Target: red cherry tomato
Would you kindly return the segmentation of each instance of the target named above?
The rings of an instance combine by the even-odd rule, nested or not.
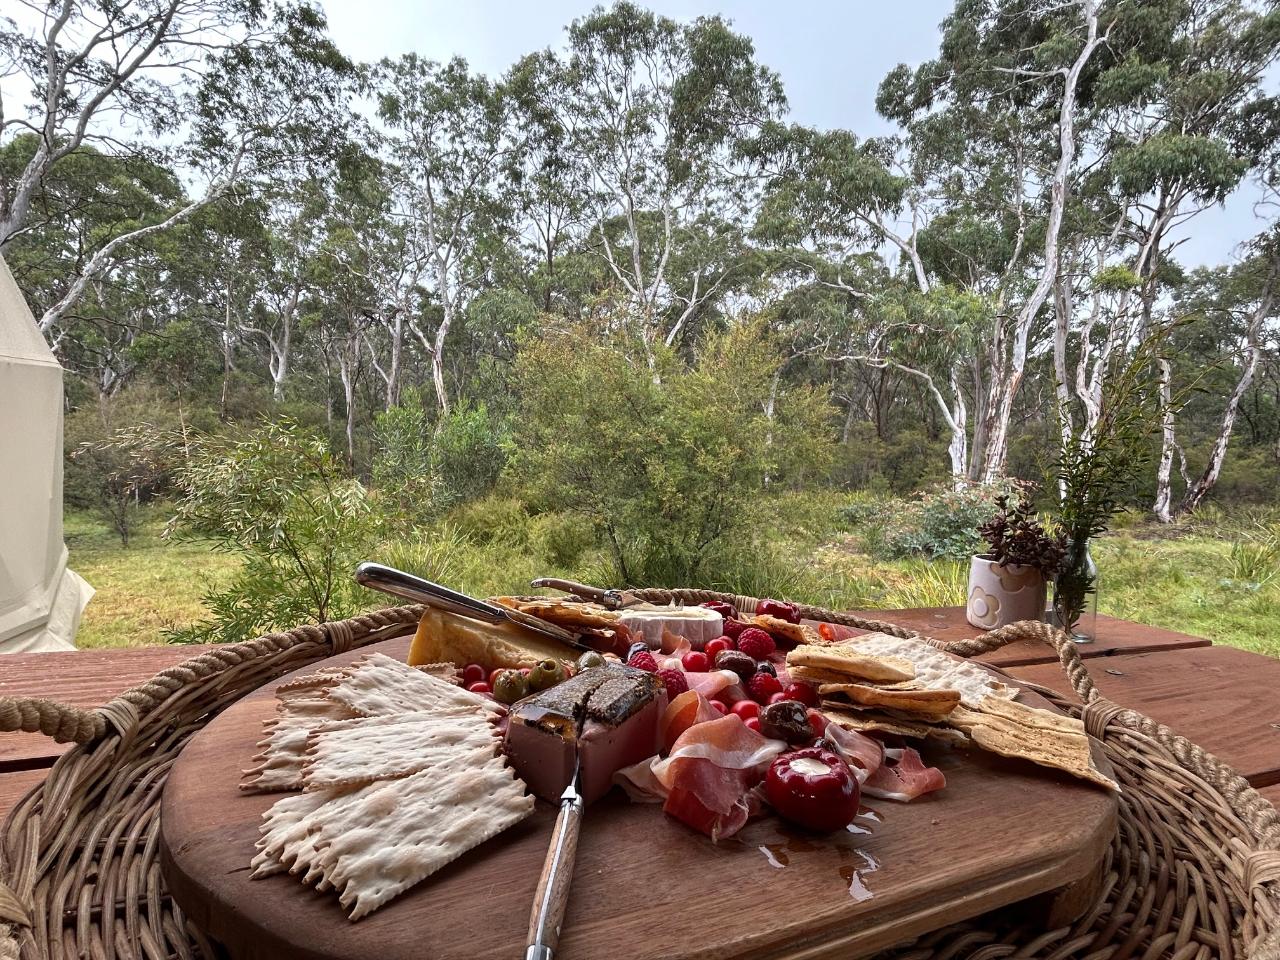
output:
[[[683,668],[687,672],[708,672],[710,665],[710,660],[707,654],[701,651],[691,651],[683,656],[681,660]]]
[[[467,689],[471,692],[486,695],[490,694],[492,689],[489,683],[485,681],[476,681],[467,685]]]
[[[734,704],[731,709],[733,713],[741,717],[744,721],[750,718],[758,717],[760,706],[754,700],[741,700]]]
[[[709,659],[714,660],[715,655],[721,651],[735,649],[735,645],[733,641],[726,637],[720,637],[707,642],[704,647],[705,653]]]
[[[782,689],[787,699],[794,699],[804,704],[808,707],[817,707],[819,699],[816,689],[811,684],[796,681],[788,684]]]
[[[765,782],[765,792],[770,803],[783,818],[811,830],[825,833],[838,830],[850,823],[859,809],[860,791],[857,779],[843,759],[830,750],[815,746],[780,755],[771,764]]]
[[[464,684],[469,685],[473,683],[487,681],[488,673],[481,664],[471,663],[464,666],[462,673],[462,677]]]
[[[821,738],[825,733],[829,722],[823,714],[816,710],[810,709],[807,714],[810,725],[814,732],[816,738]]]
[[[729,706],[722,701],[713,699],[709,701],[712,707],[722,714],[727,714],[729,711]]]
[[[758,733],[761,731],[761,725],[758,717],[750,717],[744,720],[744,724],[750,729]]]

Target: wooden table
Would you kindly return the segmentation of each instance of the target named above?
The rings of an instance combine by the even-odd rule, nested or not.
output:
[[[1208,640],[1107,617],[1099,617],[1099,639],[1079,649],[1089,660],[1090,673],[1106,696],[1164,722],[1234,765],[1275,802],[1280,799],[1280,660],[1223,647],[1213,647]],[[84,706],[97,705],[162,670],[208,648],[171,646],[146,648],[0,656],[0,693],[46,697]],[[44,772],[66,748],[34,734],[0,734],[0,816],[6,813],[23,793],[40,782]],[[1031,644],[1014,644],[983,658],[1027,680],[1066,692],[1069,688],[1052,650]],[[976,632],[965,623],[962,608],[864,611],[869,616],[891,621],[945,640],[971,636]]]

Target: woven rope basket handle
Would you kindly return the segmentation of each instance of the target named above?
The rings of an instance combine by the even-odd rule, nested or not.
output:
[[[85,709],[43,698],[0,696],[0,733],[17,732],[40,733],[60,743],[95,743],[113,728],[125,735],[136,723],[137,719],[189,685],[212,676],[233,665],[270,656],[310,643],[316,647],[315,659],[335,655],[383,638],[385,631],[395,632],[420,619],[422,606],[404,606],[375,610],[348,620],[305,626],[240,643],[228,644],[196,656],[164,670],[101,707]]]

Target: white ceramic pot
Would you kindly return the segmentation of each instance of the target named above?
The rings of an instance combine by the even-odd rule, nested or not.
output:
[[[1046,605],[1046,583],[1041,573],[1034,567],[1022,565],[1002,565],[988,557],[974,555],[971,560],[965,617],[972,626],[985,630],[990,630],[1023,620],[1042,620]]]

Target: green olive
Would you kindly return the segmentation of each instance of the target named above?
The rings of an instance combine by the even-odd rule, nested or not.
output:
[[[512,704],[528,695],[529,691],[529,681],[521,671],[516,669],[506,669],[499,672],[494,681],[493,695],[498,702],[505,704]]]
[[[606,662],[605,658],[601,653],[594,651],[586,651],[577,660],[576,668],[578,672],[591,668],[604,666]]]
[[[557,684],[567,679],[567,673],[564,666],[560,661],[553,659],[547,659],[536,664],[529,675],[528,680],[530,689],[534,691],[541,691]]]

